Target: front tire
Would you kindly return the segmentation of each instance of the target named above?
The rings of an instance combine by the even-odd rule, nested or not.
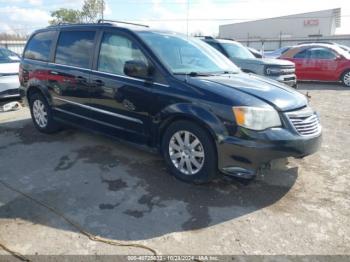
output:
[[[198,125],[188,121],[177,121],[170,125],[165,132],[162,141],[162,151],[166,162],[172,175],[181,180],[187,182],[198,184],[206,183],[214,179],[218,175],[217,164],[217,156],[214,142],[208,131]]]
[[[349,87],[350,87],[350,70],[349,70],[345,72],[344,72],[342,76],[341,80],[344,86]]]
[[[45,133],[49,134],[54,133],[60,130],[60,127],[58,123],[53,119],[51,107],[49,105],[47,101],[43,95],[39,93],[33,93],[29,98],[29,102],[30,110],[33,122],[36,129],[43,133]]]

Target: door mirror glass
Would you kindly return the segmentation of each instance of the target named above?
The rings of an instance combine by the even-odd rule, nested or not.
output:
[[[126,61],[124,67],[124,74],[131,77],[146,79],[150,79],[152,75],[152,71],[153,71],[146,63],[140,60],[129,60],[131,61]]]
[[[337,55],[335,58],[335,60],[342,60],[343,58],[343,56],[341,55]]]

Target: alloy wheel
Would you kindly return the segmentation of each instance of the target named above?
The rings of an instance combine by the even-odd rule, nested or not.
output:
[[[175,167],[182,173],[186,175],[193,175],[199,172],[202,168],[204,164],[205,156],[204,148],[200,140],[191,132],[182,130],[175,133],[171,138],[169,144],[169,155],[172,162]]]
[[[350,72],[348,72],[344,75],[343,80],[344,84],[349,87],[350,87]]]
[[[43,102],[39,100],[35,100],[33,104],[33,114],[36,124],[41,128],[45,128],[47,125],[48,121],[48,117],[47,112],[45,106]]]

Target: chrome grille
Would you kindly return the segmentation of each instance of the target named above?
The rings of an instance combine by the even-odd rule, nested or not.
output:
[[[287,116],[289,120],[295,129],[300,135],[304,136],[315,135],[320,133],[321,131],[321,126],[317,114],[308,107],[298,111],[289,112],[288,111]]]
[[[295,74],[295,66],[293,65],[289,66],[281,66],[281,75],[286,75]]]

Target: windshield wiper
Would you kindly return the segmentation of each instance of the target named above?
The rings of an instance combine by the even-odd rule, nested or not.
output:
[[[218,74],[236,74],[239,72],[233,71],[223,71]]]
[[[174,75],[184,75],[192,77],[205,76],[213,76],[214,74],[199,72],[190,72],[188,73],[174,73]]]

